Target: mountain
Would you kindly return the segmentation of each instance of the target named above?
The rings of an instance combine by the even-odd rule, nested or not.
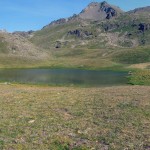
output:
[[[104,2],[101,3],[95,2],[90,3],[90,4],[77,15],[75,14],[72,16],[68,18],[62,18],[55,21],[53,21],[48,25],[47,25],[43,28],[46,28],[52,25],[56,25],[63,24],[69,22],[75,21],[88,20],[99,21],[97,20],[101,21],[106,19],[108,20],[116,17],[123,13],[123,11],[118,7],[111,5],[104,1]]]
[[[84,9],[80,13],[69,18],[63,18],[52,22],[44,27],[39,31],[35,32],[34,35],[31,39],[32,42],[38,46],[45,49],[58,48],[95,48],[118,47],[122,48],[125,47],[135,47],[145,45],[150,45],[150,16],[149,18],[150,7],[139,8],[131,11],[127,12],[122,11],[119,7],[111,5],[104,1],[103,3],[93,2],[91,3]]]
[[[41,66],[56,67],[67,67],[72,68],[76,67],[83,68],[89,68],[114,67],[126,64],[136,64],[150,62],[150,6],[146,7],[140,8],[126,12],[122,11],[119,7],[111,5],[104,1],[103,3],[93,2],[89,4],[89,5],[78,14],[74,14],[74,15],[68,18],[62,18],[58,20],[54,21],[49,24],[45,26],[39,31],[33,31],[23,32],[17,31],[13,33],[8,33],[5,31],[0,31],[0,66],[9,67],[23,67],[21,66],[30,67],[37,67]]]
[[[101,3],[95,2],[90,3],[87,7],[83,10],[82,11],[78,16],[79,16],[79,18],[83,19],[87,20],[86,19],[98,21],[98,20],[111,19],[111,18],[119,16],[119,15],[124,12],[118,7],[110,5],[106,2],[105,1]]]

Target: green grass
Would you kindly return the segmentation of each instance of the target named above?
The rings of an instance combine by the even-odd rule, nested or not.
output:
[[[150,49],[129,49],[129,50],[118,52],[115,56],[114,54],[114,59],[118,62],[125,64],[136,64],[140,63],[149,62],[150,60]]]
[[[0,100],[0,115],[1,119],[0,124],[0,148],[6,150],[10,149],[21,150],[43,149],[66,150],[70,149],[77,150],[105,149],[104,148],[117,150],[124,149],[144,149],[149,146],[150,140],[150,103],[149,99],[150,95],[149,91],[150,87],[135,87],[131,86],[115,87],[100,88],[54,87],[42,87],[22,85],[2,85],[1,83],[0,88],[1,93]]]
[[[8,46],[6,42],[2,42],[0,38],[0,53],[4,53],[7,54],[8,52],[8,47],[6,46]]]
[[[135,85],[150,85],[150,70],[141,70],[139,71],[135,71],[129,78],[129,83]]]
[[[17,55],[13,55],[1,54],[0,57],[0,68],[73,68],[92,69],[99,69],[109,67],[120,66],[120,64],[112,61],[108,58],[107,59],[108,54],[113,52],[113,50],[97,49],[83,49],[79,48],[81,49],[62,49],[56,50],[52,49],[51,51],[47,53],[47,58],[36,59],[36,57],[21,56]],[[103,55],[104,54],[106,55],[104,58]]]
[[[35,68],[41,66],[43,66],[47,64],[46,60],[36,59],[35,57],[33,58],[27,56],[27,57],[20,56],[14,55],[1,54],[0,57],[0,68]]]

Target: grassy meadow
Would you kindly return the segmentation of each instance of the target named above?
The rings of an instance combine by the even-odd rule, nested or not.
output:
[[[24,85],[8,85],[0,84],[0,120],[0,149],[9,150],[31,150],[35,149],[44,150],[91,150],[98,149],[107,150],[112,149],[116,150],[125,149],[147,150],[150,146],[150,103],[149,99],[150,95],[150,87],[146,86],[119,86],[113,87],[91,88],[67,87],[48,87]]]

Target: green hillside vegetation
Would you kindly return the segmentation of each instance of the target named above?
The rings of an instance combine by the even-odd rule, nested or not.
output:
[[[8,54],[6,53],[8,53],[8,49],[7,46],[8,46],[6,42],[4,42],[1,38],[0,41],[0,53]]]
[[[150,49],[148,48],[139,48],[135,49],[130,49],[123,51],[118,52],[116,55],[114,60],[116,60],[118,62],[125,64],[136,64],[141,63],[150,62]]]

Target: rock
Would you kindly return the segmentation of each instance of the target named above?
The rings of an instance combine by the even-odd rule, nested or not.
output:
[[[35,120],[30,120],[31,121],[27,122],[31,124],[35,122]]]
[[[19,35],[27,38],[31,36],[33,36],[31,35],[35,32],[32,30],[26,32],[24,31],[16,31],[11,34],[14,35]]]
[[[75,30],[70,31],[69,30],[68,35],[75,35],[77,37],[81,38],[85,38],[93,36],[93,33],[88,31],[85,31],[81,29],[77,29]]]
[[[108,6],[107,2],[104,1],[101,5],[101,10],[105,12],[106,14],[106,19],[110,19],[115,16],[117,16],[117,11],[109,5]]]
[[[68,20],[69,19],[62,18],[51,22],[50,24],[43,27],[43,29],[47,28],[51,26],[62,24],[66,23]]]
[[[55,48],[61,48],[61,44],[62,45],[60,41],[56,41],[56,45]]]
[[[140,23],[138,26],[140,27],[138,29],[143,32],[145,32],[145,31],[150,29],[150,24]]]
[[[70,31],[67,33],[71,35],[76,35],[78,37],[82,36],[81,35],[81,31],[77,29],[76,30]]]
[[[120,27],[120,25],[116,23],[117,24],[103,24],[102,27],[103,27],[105,31],[110,31],[116,29]]]
[[[9,82],[5,82],[4,85],[11,85],[11,83]]]

